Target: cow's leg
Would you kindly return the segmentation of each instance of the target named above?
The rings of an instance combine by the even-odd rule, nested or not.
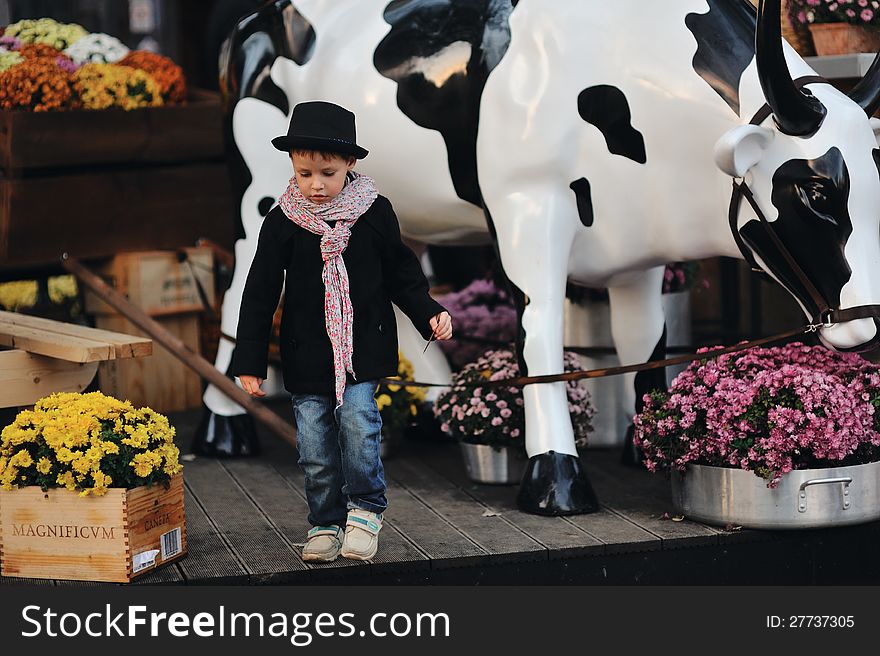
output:
[[[503,216],[503,226],[494,226],[500,258],[518,306],[520,327],[517,347],[521,373],[529,375],[557,374],[563,372],[563,308],[568,259],[577,219],[566,215],[567,197],[549,195],[545,189],[531,198],[523,192],[504,196],[490,208],[493,216]],[[597,511],[598,503],[576,450],[564,382],[528,385],[524,387],[526,444],[529,461],[518,495],[518,506],[525,512],[544,515],[580,514]]]
[[[637,278],[609,288],[612,336],[621,364],[632,364],[665,358],[666,334],[661,292],[664,267],[658,267],[639,274]],[[665,368],[660,368],[626,375],[627,383],[624,387],[628,392],[629,397],[626,401],[626,407],[637,413],[644,407],[643,396],[654,388],[666,389]],[[636,465],[641,463],[641,454],[633,442],[633,425],[630,420],[621,460],[626,464]]]

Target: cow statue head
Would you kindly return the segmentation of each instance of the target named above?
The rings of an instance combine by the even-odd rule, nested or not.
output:
[[[863,80],[848,96],[810,73],[793,79],[785,57],[781,35],[779,0],[760,1],[756,37],[756,73],[766,106],[749,124],[735,127],[715,144],[715,161],[726,174],[742,179],[752,196],[753,216],[744,205],[735,224],[743,243],[761,267],[790,291],[813,322],[825,324],[818,331],[824,345],[839,350],[864,350],[880,341],[880,322],[872,312],[837,314],[837,310],[880,304],[880,155],[876,136],[880,131],[880,120],[871,117],[880,104],[880,58],[876,59]],[[763,213],[767,223],[761,222],[757,212]],[[798,57],[790,59],[803,66]]]

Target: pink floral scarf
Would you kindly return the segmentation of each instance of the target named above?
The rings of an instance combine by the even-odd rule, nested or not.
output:
[[[324,263],[322,278],[325,288],[325,320],[326,328],[333,350],[337,408],[342,405],[347,372],[354,376],[352,363],[353,345],[353,312],[349,291],[349,280],[342,254],[348,244],[352,227],[359,217],[368,210],[378,195],[374,180],[366,175],[355,174],[354,179],[347,183],[339,194],[327,203],[316,204],[307,200],[298,187],[295,176],[290,180],[288,188],[278,202],[287,217],[297,225],[321,237],[320,247]],[[325,221],[336,221],[332,227]]]

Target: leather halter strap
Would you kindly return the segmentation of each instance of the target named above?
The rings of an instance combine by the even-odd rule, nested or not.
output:
[[[816,307],[818,312],[812,319],[811,327],[816,328],[857,319],[872,318],[880,320],[880,305],[866,305],[834,310],[806,274],[779,237],[774,228],[759,206],[746,182],[733,179],[733,188],[729,210],[729,223],[733,238],[742,254],[756,272],[764,273],[763,268],[758,264],[753,252],[744,241],[738,229],[739,208],[743,197],[749,203],[775,247],[792,271]],[[758,110],[750,121],[751,125],[759,125],[773,114],[769,105],[765,104]],[[824,78],[816,76],[805,76],[793,81],[797,88],[813,83],[829,83]]]

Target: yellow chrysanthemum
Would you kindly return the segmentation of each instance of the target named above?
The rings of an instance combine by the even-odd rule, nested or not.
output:
[[[106,456],[118,456],[121,452],[120,444],[126,445],[125,453],[134,452],[130,459],[131,473],[126,476],[116,476],[115,484],[120,487],[136,487],[139,479],[152,474],[153,479],[164,480],[182,470],[179,460],[179,450],[173,443],[175,432],[166,417],[148,408],[135,409],[130,403],[95,392],[86,394],[58,393],[39,400],[32,411],[20,411],[14,422],[0,431],[0,484],[7,488],[37,483],[36,475],[52,475],[57,485],[91,494],[102,494],[115,481],[101,469]],[[35,471],[31,455],[23,446],[51,449],[51,456],[40,458]]]
[[[112,64],[89,63],[83,66],[73,74],[73,85],[78,93],[84,108],[96,110],[119,107],[127,111],[143,107],[159,106],[163,104],[161,89],[155,80],[145,71],[131,67]]]
[[[391,397],[387,394],[382,394],[377,397],[377,405],[380,410],[392,403]]]

